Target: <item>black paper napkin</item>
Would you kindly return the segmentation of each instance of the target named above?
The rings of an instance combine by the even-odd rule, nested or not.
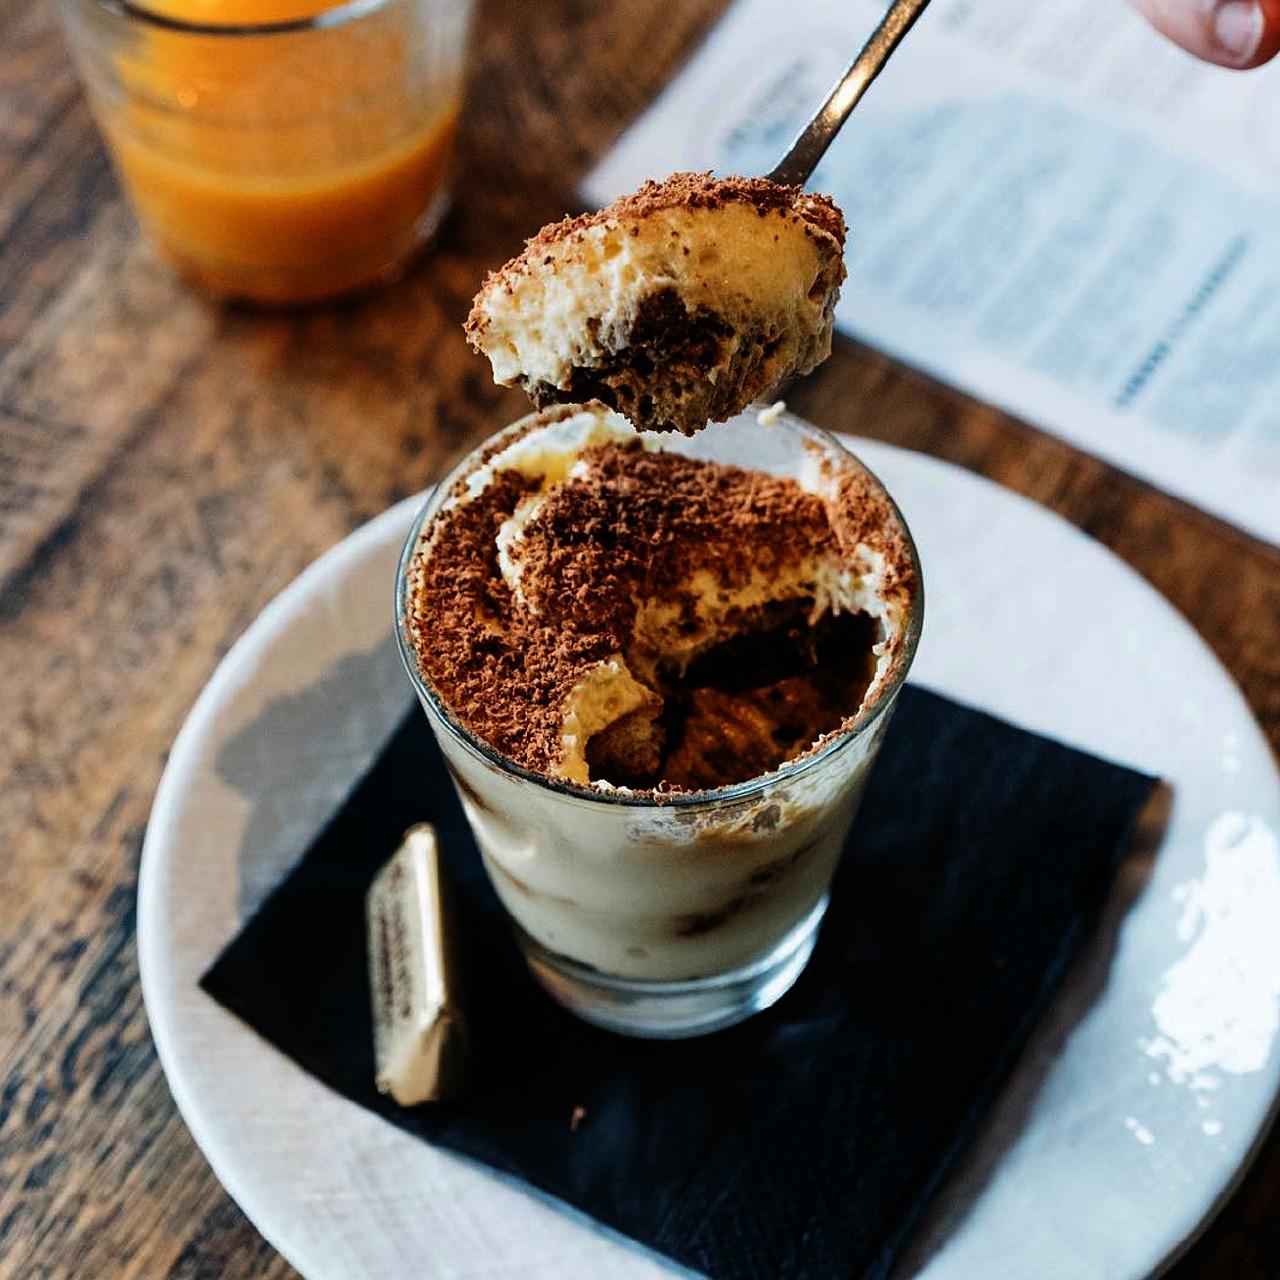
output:
[[[1099,916],[1132,825],[1153,780],[910,686],[903,693],[855,825],[814,959],[797,985],[774,1009],[736,1028],[691,1041],[645,1043],[593,1029],[559,1009],[530,979],[514,947],[425,718],[415,708],[338,813],[202,980],[203,988],[326,1084],[409,1131],[514,1176],[714,1280],[842,1280],[885,1277],[928,1200],[975,1132],[1042,1008]],[[365,946],[364,891],[407,827],[421,819],[436,823],[454,883],[478,1067],[472,1091],[463,1101],[401,1109],[375,1091]]]

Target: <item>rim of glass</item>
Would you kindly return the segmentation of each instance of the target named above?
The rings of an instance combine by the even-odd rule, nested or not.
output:
[[[247,37],[292,34],[338,28],[371,14],[403,2],[403,0],[351,0],[308,16],[262,23],[215,23],[193,22],[159,13],[131,0],[87,0],[88,4],[126,21],[140,23],[166,31],[192,35],[222,37]]]
[[[505,756],[465,727],[423,675],[407,633],[408,607],[408,570],[424,530],[437,513],[441,501],[473,466],[479,454],[541,414],[532,412],[496,432],[471,451],[441,480],[429,489],[411,525],[398,560],[395,583],[394,616],[397,645],[403,665],[422,703],[458,744],[484,762],[543,789],[590,806],[598,804],[624,807],[697,809],[749,798],[779,783],[807,774],[855,743],[892,706],[912,666],[923,626],[924,586],[917,546],[899,507],[879,477],[832,433],[784,412],[774,424],[816,441],[853,461],[885,498],[905,537],[917,585],[907,621],[902,661],[872,704],[862,709],[849,727],[841,731],[821,750],[807,753],[757,777],[721,787],[691,792],[629,794],[621,791],[603,791],[528,769]]]

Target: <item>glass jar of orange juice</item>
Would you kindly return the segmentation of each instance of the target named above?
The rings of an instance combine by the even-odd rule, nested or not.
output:
[[[320,0],[146,0],[146,7],[123,0],[59,0],[99,123],[144,226],[160,251],[186,276],[217,295],[268,303],[301,303],[345,293],[396,275],[435,229],[448,204],[450,161],[459,105],[470,0],[353,0],[337,5]]]

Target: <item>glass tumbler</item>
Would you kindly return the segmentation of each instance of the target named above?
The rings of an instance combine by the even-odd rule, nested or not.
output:
[[[461,89],[470,0],[357,0],[327,8],[322,0],[192,0],[59,0],[63,22],[118,171],[152,243],[184,276],[215,295],[264,303],[303,303],[349,292],[396,275],[435,229],[449,202],[448,183]]]
[[[533,974],[558,1001],[589,1022],[636,1037],[673,1038],[705,1033],[736,1023],[775,1002],[797,979],[813,949],[833,877],[865,784],[920,634],[923,600],[918,587],[905,621],[900,661],[850,727],[817,750],[756,779],[710,790],[656,796],[587,788],[523,769],[474,736],[445,705],[419,667],[405,624],[410,615],[409,566],[444,498],[477,462],[478,450],[437,487],[409,531],[395,587],[401,656],[448,765],[489,874]],[[766,427],[751,415],[690,437],[648,436],[662,448],[797,478],[812,465],[816,448],[863,472],[875,491],[885,491],[834,438],[786,416]],[[890,501],[889,508],[903,535],[919,581],[918,562],[900,513]]]

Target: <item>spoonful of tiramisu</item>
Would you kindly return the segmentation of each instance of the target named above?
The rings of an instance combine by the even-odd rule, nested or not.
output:
[[[695,432],[711,422],[728,420],[793,377],[810,371],[830,354],[834,311],[844,276],[845,219],[831,198],[801,189],[843,122],[928,0],[897,0],[779,166],[767,178],[714,177],[709,173],[680,173],[646,185],[597,212],[550,225],[528,242],[523,252],[487,278],[465,323],[468,340],[491,361],[497,383],[522,387],[537,406],[598,400],[642,429]]]

